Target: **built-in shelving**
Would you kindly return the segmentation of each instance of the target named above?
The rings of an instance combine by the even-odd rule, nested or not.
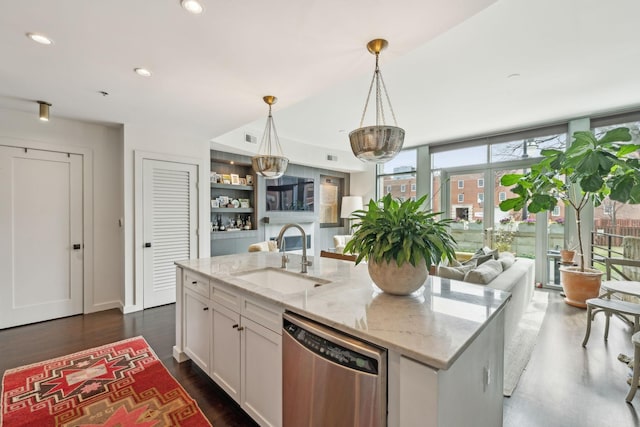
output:
[[[225,158],[216,158],[212,151],[211,166],[212,177],[217,178],[219,182],[210,182],[210,194],[211,200],[217,199],[220,201],[225,196],[230,202],[234,200],[247,200],[250,207],[241,207],[235,202],[236,207],[230,207],[227,202],[217,207],[211,207],[210,211],[212,227],[212,240],[245,237],[252,237],[251,232],[257,237],[257,230],[259,226],[257,219],[257,179],[252,170],[251,164]],[[252,185],[224,183],[219,181],[224,176],[239,176],[243,183],[248,176],[247,181],[254,183]],[[218,223],[227,228],[232,227],[238,227],[237,220],[241,221],[240,226],[251,224],[249,230],[232,229],[232,231],[216,231]]]
[[[254,212],[254,208],[250,207],[251,208],[211,208],[211,212],[214,213],[248,213],[252,214]]]
[[[211,188],[222,189],[235,190],[254,191],[254,186],[252,185],[239,185],[227,184],[215,183],[211,183]]]

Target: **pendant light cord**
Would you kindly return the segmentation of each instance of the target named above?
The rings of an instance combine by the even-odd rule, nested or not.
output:
[[[385,97],[389,106],[395,126],[397,127],[397,122],[395,114],[379,67],[379,52],[375,53],[376,60],[374,73],[372,78],[370,84],[363,111],[360,122],[359,127],[362,128],[375,81],[376,91],[376,126],[380,126],[380,121],[383,126],[386,122],[384,112],[384,107],[382,101],[382,92],[384,92]]]
[[[273,133],[273,137],[274,145],[276,149],[276,155],[281,157],[283,156],[283,152],[280,144],[275,125],[272,115],[272,107],[269,103],[269,111],[267,120],[264,131],[262,140],[258,152],[261,154],[265,154],[268,156],[272,156],[272,131]],[[263,150],[264,147],[267,150]]]

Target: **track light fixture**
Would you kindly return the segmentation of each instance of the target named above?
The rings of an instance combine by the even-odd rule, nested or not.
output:
[[[42,121],[49,121],[49,108],[53,105],[44,101],[36,101],[39,105],[39,119]]]

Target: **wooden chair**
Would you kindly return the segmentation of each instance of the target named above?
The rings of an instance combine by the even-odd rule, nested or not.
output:
[[[633,375],[631,382],[630,389],[626,398],[627,403],[633,400],[635,394],[638,387],[638,382],[640,379],[640,332],[636,332],[632,337],[632,342],[634,345]]]
[[[591,324],[596,313],[601,311],[605,313],[606,319],[604,340],[607,341],[610,319],[612,314],[620,315],[621,314],[633,316],[634,320],[633,325],[634,334],[640,330],[640,304],[624,301],[614,300],[599,298],[591,298],[586,301],[587,307],[587,327],[585,337],[581,346],[586,347],[590,334],[591,328]],[[592,312],[595,308],[596,312]]]

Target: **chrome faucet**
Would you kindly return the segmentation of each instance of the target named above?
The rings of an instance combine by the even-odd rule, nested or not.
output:
[[[286,266],[289,261],[289,259],[286,255],[285,243],[284,238],[284,234],[288,229],[293,227],[298,229],[300,231],[302,238],[302,252],[301,273],[307,273],[307,267],[312,265],[312,262],[307,259],[307,255],[306,251],[307,247],[307,240],[306,233],[300,225],[293,223],[289,223],[282,227],[276,240],[280,249],[282,253],[282,261],[281,268],[286,268]]]

